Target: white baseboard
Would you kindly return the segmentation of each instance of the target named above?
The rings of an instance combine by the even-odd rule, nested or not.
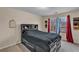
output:
[[[0,46],[0,50],[6,48],[13,46],[22,42],[18,42],[16,43],[12,43],[8,45],[1,47]]]

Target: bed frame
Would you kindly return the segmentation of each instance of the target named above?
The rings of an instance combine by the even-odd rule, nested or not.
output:
[[[32,51],[32,52],[36,52],[36,50],[34,49],[35,47],[32,47],[31,45],[34,45],[29,43],[28,41],[25,41],[25,39],[22,37],[22,34],[24,32],[24,30],[38,30],[38,24],[21,24],[21,42],[22,42],[22,44],[24,44],[24,46],[26,46],[28,49],[30,49],[30,51]],[[55,42],[55,44],[54,47],[52,47],[54,43],[53,42],[51,43],[50,48],[52,49],[50,50],[52,52],[54,51],[55,52],[54,50],[58,51],[61,46],[61,41]],[[59,46],[58,44],[60,44]],[[54,48],[55,47],[55,48]],[[53,50],[53,51],[52,51]]]
[[[24,31],[25,30],[38,30],[38,24],[21,24],[21,43],[29,49],[31,50],[29,51],[36,52],[36,50],[32,47],[30,43],[27,42],[29,41],[24,41],[24,37],[23,39],[22,34]]]

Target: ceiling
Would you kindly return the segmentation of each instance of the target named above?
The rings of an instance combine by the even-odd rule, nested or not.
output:
[[[13,7],[16,9],[28,12],[38,15],[43,16],[47,16],[51,15],[58,14],[71,11],[79,9],[78,7]]]

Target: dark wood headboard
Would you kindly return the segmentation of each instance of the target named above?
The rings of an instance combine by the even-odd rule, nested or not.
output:
[[[22,36],[25,31],[28,30],[38,30],[38,24],[21,24],[21,39],[22,41]]]
[[[28,30],[38,30],[38,24],[21,24],[21,31]]]

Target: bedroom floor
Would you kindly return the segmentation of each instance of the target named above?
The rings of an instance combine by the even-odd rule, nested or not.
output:
[[[25,47],[25,46],[21,44],[18,44],[13,46],[0,50],[0,52],[30,52],[30,50]]]
[[[73,44],[63,41],[61,43],[61,47],[59,51],[60,52],[79,52],[79,46]],[[0,52],[30,52],[30,50],[28,50],[25,46],[21,44],[16,44],[18,45],[13,46],[0,50]]]
[[[61,41],[61,47],[59,51],[60,52],[79,52],[79,45],[74,45],[76,44],[69,43],[65,41]]]

